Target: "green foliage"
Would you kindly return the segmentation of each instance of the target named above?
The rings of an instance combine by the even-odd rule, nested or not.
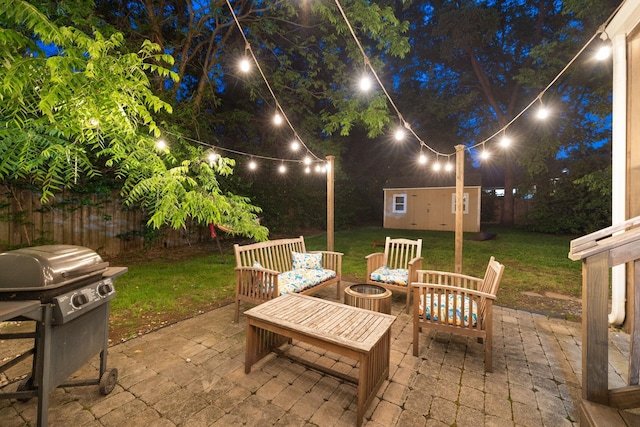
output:
[[[56,25],[34,6],[24,1],[2,0],[0,4],[0,53],[3,60],[0,74],[0,182],[36,188],[44,204],[62,190],[101,180],[104,175],[121,184],[124,200],[130,204],[140,203],[150,215],[149,225],[159,229],[164,224],[180,229],[190,217],[201,223],[233,223],[235,231],[263,241],[268,231],[254,221],[259,208],[252,206],[246,198],[224,193],[218,184],[217,176],[231,173],[232,160],[222,159],[214,166],[203,161],[204,150],[184,150],[181,157],[156,149],[154,138],[161,134],[154,115],[172,113],[172,106],[153,93],[150,75],[166,82],[177,82],[179,76],[170,68],[174,62],[172,56],[162,53],[160,46],[145,39],[137,51],[126,53],[124,33],[113,32],[107,37],[97,30],[90,36],[73,27]],[[56,50],[47,56],[40,45]]]
[[[550,168],[551,172],[537,175],[536,194],[533,199],[534,206],[529,215],[531,223],[530,228],[534,231],[559,234],[587,234],[611,225],[611,176],[609,146],[596,150],[589,150],[571,160],[565,159],[561,161],[569,167],[562,172],[559,167]]]

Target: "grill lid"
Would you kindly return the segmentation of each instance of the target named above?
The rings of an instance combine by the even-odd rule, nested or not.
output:
[[[0,253],[0,292],[9,292],[50,289],[64,286],[97,275],[102,275],[109,265],[94,251],[85,247],[72,245],[46,245],[26,248]]]

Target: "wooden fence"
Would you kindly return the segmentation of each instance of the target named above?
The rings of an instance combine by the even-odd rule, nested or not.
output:
[[[40,203],[38,195],[28,190],[22,190],[12,193],[8,187],[0,186],[0,252],[20,247],[47,244],[68,244],[84,246],[103,254],[111,255],[140,249],[147,245],[166,247],[177,247],[200,241],[210,241],[209,228],[190,225],[184,230],[179,231],[167,229],[152,230],[145,226],[146,222],[144,212],[139,209],[130,209],[124,206],[116,191],[104,196],[93,194],[80,194],[64,192],[52,202],[44,205]]]

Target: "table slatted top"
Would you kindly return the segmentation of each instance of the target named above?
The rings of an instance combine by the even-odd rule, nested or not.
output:
[[[349,306],[335,302],[298,294],[286,294],[257,306],[244,313],[250,319],[255,319],[331,342],[338,343],[342,346],[359,351],[368,352],[388,330],[395,320],[395,316]]]

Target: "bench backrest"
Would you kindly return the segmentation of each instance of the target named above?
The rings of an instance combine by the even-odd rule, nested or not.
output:
[[[391,269],[407,269],[410,261],[416,257],[421,257],[422,239],[412,240],[401,238],[393,239],[387,236],[385,241],[384,260],[384,265]]]
[[[292,270],[292,252],[297,252],[304,253],[306,250],[303,235],[297,238],[285,239],[280,239],[245,245],[234,244],[234,248],[236,263],[236,267],[252,267],[255,261],[259,262],[262,267],[280,272]]]

